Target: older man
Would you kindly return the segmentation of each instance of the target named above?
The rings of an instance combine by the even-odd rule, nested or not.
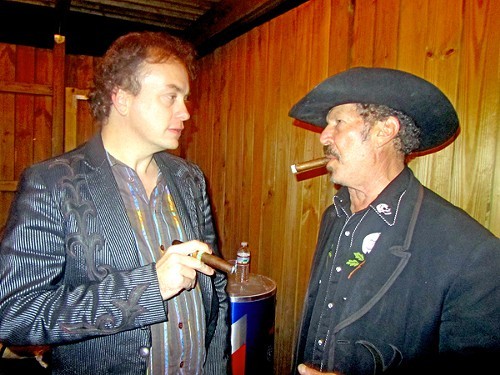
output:
[[[327,166],[332,182],[342,186],[323,215],[296,350],[294,369],[303,375],[327,373],[352,375],[379,374],[481,373],[494,364],[500,351],[500,240],[463,211],[421,185],[406,164],[409,155],[416,152],[429,152],[443,147],[454,139],[459,129],[458,117],[451,103],[437,87],[414,75],[398,70],[375,68],[354,68],[328,78],[313,89],[290,110],[290,117],[324,128],[319,139],[329,160]]]

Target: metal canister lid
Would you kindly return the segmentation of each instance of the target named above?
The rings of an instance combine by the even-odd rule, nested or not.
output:
[[[248,302],[268,298],[276,293],[276,283],[271,279],[262,275],[250,273],[249,276],[249,280],[245,282],[239,282],[229,279],[228,284],[227,291],[230,297],[231,302]]]

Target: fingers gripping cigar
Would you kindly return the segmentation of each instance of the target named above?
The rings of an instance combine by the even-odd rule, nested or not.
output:
[[[313,159],[313,160],[297,163],[291,166],[292,173],[296,174],[299,173],[318,168],[325,166],[328,162],[330,158],[322,157],[324,158]]]
[[[229,274],[235,273],[236,269],[236,266],[231,264],[223,259],[215,255],[205,252],[201,251],[197,251],[189,255],[194,257],[213,268],[220,270]],[[177,245],[182,243],[182,241],[174,240],[171,245]]]

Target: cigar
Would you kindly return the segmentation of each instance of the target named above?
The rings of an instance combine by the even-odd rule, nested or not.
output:
[[[313,160],[297,163],[291,166],[292,173],[296,174],[299,173],[310,170],[325,166],[329,161],[331,159],[324,157],[323,158],[313,159]]]
[[[193,257],[210,266],[211,267],[227,273],[232,274],[236,272],[236,265],[231,264],[225,260],[215,255],[206,252],[200,251],[196,251],[189,255]],[[174,240],[171,245],[181,244],[183,242],[178,240]]]

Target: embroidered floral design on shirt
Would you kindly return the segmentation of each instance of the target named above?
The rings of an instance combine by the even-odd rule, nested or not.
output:
[[[354,252],[353,255],[354,255],[354,259],[349,259],[346,263],[346,264],[352,267],[356,267],[351,271],[348,276],[349,280],[353,274],[365,264],[365,258],[363,254],[359,252]]]
[[[365,256],[371,252],[381,234],[380,232],[376,232],[367,235],[363,240],[362,245],[362,252],[353,252],[354,259],[350,259],[345,263],[351,267],[356,267],[348,274],[348,279],[350,279],[352,275],[364,265],[366,261]]]

